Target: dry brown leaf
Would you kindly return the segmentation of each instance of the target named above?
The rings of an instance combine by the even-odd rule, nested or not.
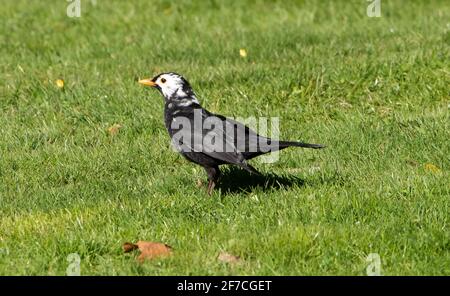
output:
[[[125,253],[138,249],[141,253],[137,259],[141,263],[148,259],[153,259],[159,257],[164,257],[170,255],[172,252],[172,248],[164,243],[152,242],[143,241],[139,241],[135,244],[133,244],[128,242],[123,245],[123,249]]]
[[[167,245],[162,243],[158,243],[141,241],[136,244],[141,252],[141,254],[138,258],[138,262],[142,262],[147,259],[152,259],[157,257],[166,256],[170,255],[172,251],[171,247]]]
[[[132,251],[138,249],[138,246],[134,244],[127,242],[125,244],[124,242],[123,249],[125,253],[127,253]]]
[[[198,187],[196,188],[200,188],[204,185],[203,184],[202,180],[198,179],[197,182],[196,186]]]
[[[217,259],[222,262],[233,264],[235,264],[241,261],[241,260],[239,256],[236,256],[226,252],[221,252],[218,257]]]
[[[108,133],[112,136],[113,136],[117,135],[119,131],[122,127],[120,124],[115,124],[113,125],[107,129]]]

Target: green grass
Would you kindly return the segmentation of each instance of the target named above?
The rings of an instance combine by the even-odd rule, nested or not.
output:
[[[382,18],[366,17],[367,1],[178,1],[98,1],[96,6],[84,0],[80,19],[66,17],[66,1],[3,0],[0,12],[0,275],[65,275],[68,253],[80,254],[82,275],[366,275],[367,254],[379,253],[383,275],[450,275],[450,185],[450,120],[450,1],[382,1]],[[194,184],[205,179],[204,171],[173,152],[163,122],[163,101],[158,93],[137,84],[135,80],[164,71],[177,71],[189,79],[206,109],[232,117],[280,116],[282,138],[327,144],[326,150],[287,149],[274,164],[251,162],[271,179],[272,186],[233,169],[224,170],[223,186],[210,197]],[[136,254],[123,254],[121,246],[123,242],[140,240],[161,241],[174,247],[174,256],[140,265],[136,261]],[[221,250],[243,257],[240,265],[227,265],[216,260]],[[123,126],[113,137],[106,130],[115,123]],[[66,82],[63,90],[56,88],[55,80],[61,78]],[[247,58],[239,57],[240,48],[248,49]],[[438,169],[427,170],[427,164],[435,165]]]

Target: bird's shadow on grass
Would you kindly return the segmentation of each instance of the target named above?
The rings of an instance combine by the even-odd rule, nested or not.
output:
[[[260,188],[264,190],[277,190],[294,186],[302,186],[305,184],[305,180],[292,175],[288,176],[281,176],[270,173],[257,175],[258,174],[252,174],[239,168],[231,167],[221,173],[222,175],[216,188],[220,188],[221,192],[226,194],[235,193],[250,192],[257,188]]]

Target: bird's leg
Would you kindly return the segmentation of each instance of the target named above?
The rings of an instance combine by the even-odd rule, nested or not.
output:
[[[205,167],[206,172],[208,176],[208,186],[207,191],[208,195],[211,195],[215,187],[216,183],[218,180],[220,175],[220,171],[218,167],[217,166],[215,167]]]
[[[212,192],[215,186],[215,182],[213,180],[209,180],[207,192],[210,197],[212,194]]]

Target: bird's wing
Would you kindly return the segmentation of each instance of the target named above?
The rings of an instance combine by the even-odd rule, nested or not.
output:
[[[213,158],[227,163],[236,164],[245,164],[245,159],[242,153],[237,149],[235,141],[236,140],[235,131],[233,124],[223,117],[212,114],[203,109],[196,109],[200,110],[197,116],[193,113],[183,113],[173,119],[172,126],[173,131],[172,139],[177,149],[186,152],[200,152]]]
[[[226,118],[221,116],[225,122],[226,128],[228,130],[234,130],[234,144],[237,150],[238,151],[244,153],[253,152],[257,152],[260,150],[260,146],[267,138],[261,136],[247,126],[239,122],[232,119]]]
[[[268,137],[261,136],[247,126],[237,121],[227,118],[225,118],[227,126],[229,125],[234,126],[235,132],[235,144],[237,151],[241,152],[246,160],[250,159],[259,155],[279,150],[279,141],[276,141]],[[256,124],[256,122],[253,123]]]

